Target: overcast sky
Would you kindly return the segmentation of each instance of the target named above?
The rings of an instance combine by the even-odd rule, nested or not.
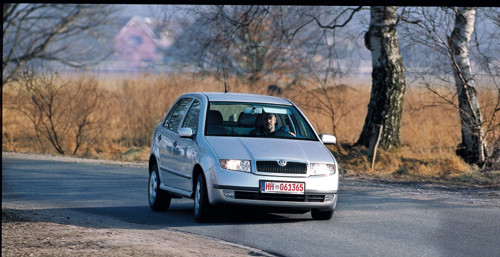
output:
[[[150,10],[153,6],[153,8],[156,6],[150,5],[124,5],[125,7],[125,14],[133,16],[133,15],[144,16],[148,16],[151,14],[151,10]]]

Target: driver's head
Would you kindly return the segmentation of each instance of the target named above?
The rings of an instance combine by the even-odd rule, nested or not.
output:
[[[264,113],[262,116],[262,120],[264,127],[268,132],[272,132],[275,130],[276,118],[274,114],[270,113]]]

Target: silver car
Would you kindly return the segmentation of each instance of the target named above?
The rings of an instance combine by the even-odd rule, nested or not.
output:
[[[163,211],[168,209],[172,198],[188,197],[194,200],[194,215],[197,222],[209,221],[217,206],[230,204],[265,207],[278,207],[280,211],[311,211],[312,219],[327,220],[332,217],[338,199],[338,166],[334,157],[324,144],[336,144],[336,137],[329,135],[318,136],[302,112],[290,101],[283,98],[259,95],[232,93],[190,93],[181,95],[154,131],[149,164],[148,196],[150,207],[155,211]]]

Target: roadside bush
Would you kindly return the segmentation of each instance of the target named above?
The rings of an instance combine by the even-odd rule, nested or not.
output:
[[[14,127],[22,131],[20,138],[30,134],[30,128],[35,135],[30,141],[31,145],[38,143],[42,152],[46,152],[50,147],[60,154],[70,154],[75,155],[80,151],[86,151],[99,140],[99,134],[103,127],[104,116],[98,113],[101,107],[101,91],[96,80],[82,77],[70,79],[66,79],[55,73],[36,75],[32,73],[24,73],[19,82],[13,85],[11,89],[5,89],[8,97],[4,97],[5,108],[15,111],[16,115],[22,114],[28,124],[18,124]],[[13,135],[17,134],[7,130],[4,135]],[[12,118],[8,121],[21,121],[21,119]]]

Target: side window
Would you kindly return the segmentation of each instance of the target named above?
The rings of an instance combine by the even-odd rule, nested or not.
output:
[[[182,126],[184,128],[190,128],[192,129],[194,133],[196,133],[198,126],[199,117],[200,109],[200,103],[198,100],[194,100],[194,102],[188,112]]]
[[[191,102],[193,100],[189,98],[184,98],[180,100],[179,100],[169,113],[167,116],[163,125],[169,129],[176,131],[177,131],[178,128],[183,117],[186,112],[187,108]]]

